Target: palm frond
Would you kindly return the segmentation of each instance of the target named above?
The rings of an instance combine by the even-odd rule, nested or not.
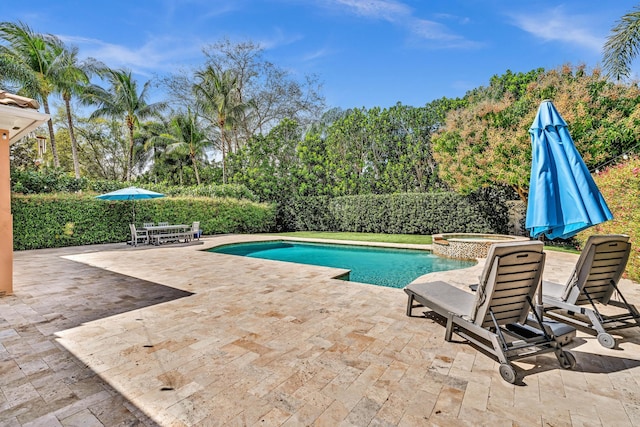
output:
[[[632,62],[637,55],[640,44],[640,6],[636,6],[634,11],[628,13],[623,16],[612,29],[603,49],[603,66],[609,77],[618,80],[629,76]]]

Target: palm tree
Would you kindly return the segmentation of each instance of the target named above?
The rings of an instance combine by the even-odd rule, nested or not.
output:
[[[603,54],[604,68],[609,76],[617,80],[629,76],[632,60],[637,56],[640,43],[640,6],[636,6],[634,10],[622,16],[621,18],[612,29],[603,49]]]
[[[72,95],[77,95],[82,96],[84,90],[89,84],[89,75],[105,67],[93,58],[89,58],[85,61],[79,63],[77,47],[63,48],[59,55],[60,60],[55,75],[54,83],[56,92],[59,92],[64,102],[67,117],[68,127],[71,144],[75,177],[80,179],[80,170],[77,146],[77,141],[75,135],[72,116],[71,103],[70,103]]]
[[[53,77],[59,64],[59,56],[63,50],[63,44],[58,37],[48,34],[40,34],[35,32],[25,23],[1,22],[0,27],[0,38],[7,43],[0,47],[0,74],[4,79],[15,82],[22,86],[21,92],[42,102],[45,113],[50,114],[48,98],[54,89]],[[51,146],[55,167],[59,167],[59,161],[52,120],[47,121],[50,138]]]
[[[179,114],[173,117],[169,125],[170,133],[161,135],[165,139],[170,143],[167,146],[167,153],[175,152],[178,154],[184,154],[189,156],[193,166],[197,184],[201,184],[199,175],[198,164],[205,156],[206,150],[212,146],[212,141],[206,135],[206,131],[200,127],[196,116],[189,108],[186,114]]]
[[[193,91],[196,97],[196,104],[203,116],[219,129],[223,164],[223,183],[227,184],[226,161],[227,153],[232,151],[231,141],[228,137],[228,131],[232,129],[240,119],[244,111],[248,108],[248,104],[241,102],[238,95],[238,80],[230,70],[220,72],[210,65],[204,70],[196,73],[197,82],[193,85]]]
[[[86,98],[98,104],[98,108],[91,114],[91,118],[102,117],[123,118],[129,134],[129,144],[128,157],[126,162],[125,179],[130,182],[133,167],[134,149],[135,140],[134,131],[139,124],[141,120],[158,115],[167,105],[163,102],[148,104],[147,102],[150,80],[145,83],[139,94],[137,84],[130,71],[107,69],[102,73],[111,86],[108,90],[94,86],[91,90],[87,91]]]

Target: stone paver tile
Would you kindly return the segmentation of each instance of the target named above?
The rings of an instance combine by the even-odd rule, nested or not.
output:
[[[260,418],[257,422],[250,424],[246,424],[244,419],[241,417],[237,417],[225,423],[224,426],[239,426],[250,425],[279,426],[286,422],[291,416],[291,414],[278,408],[273,408],[267,413],[260,417]],[[202,425],[207,425],[208,420],[204,419]]]
[[[119,395],[117,395],[105,400],[101,401],[96,404],[89,407],[90,412],[104,425],[107,426],[126,425],[131,420],[132,416],[131,412],[124,405],[125,399]]]
[[[629,426],[630,427],[633,425],[624,407],[621,402],[614,398],[602,397],[596,397],[593,402],[603,425],[609,425],[623,427]]]
[[[74,395],[81,399],[100,392],[105,390],[105,386],[101,382],[99,378],[93,376],[91,377],[72,382],[67,385]]]
[[[407,407],[402,418],[403,420],[407,414],[410,418],[423,419],[428,419],[434,411],[435,406],[439,396],[417,390],[413,395]]]
[[[12,360],[0,361],[0,375],[3,379],[2,384],[0,388],[4,390],[7,387],[12,383],[18,381],[25,379],[25,375],[20,368],[16,361],[11,359]]]
[[[397,425],[405,412],[406,408],[409,404],[412,396],[404,395],[401,393],[395,393],[390,395],[388,399],[383,404],[372,422],[376,421],[377,425],[385,425],[383,424]]]
[[[320,426],[327,426],[327,427],[336,425],[347,417],[349,413],[349,409],[347,409],[339,400],[334,400],[330,406],[315,420],[315,425]]]
[[[319,416],[327,409],[328,405],[325,407],[319,407],[313,404],[306,404],[298,409],[299,410],[286,420],[282,425],[283,427],[287,427],[308,426],[313,425]]]
[[[501,416],[491,412],[479,410],[472,408],[463,406],[458,416],[458,421],[460,425],[471,426],[514,427],[513,426],[523,427],[530,426],[540,426],[540,423],[530,423],[520,419],[520,420],[515,421],[511,418]]]
[[[456,371],[458,370],[464,372],[470,372],[473,368],[475,360],[475,354],[466,353],[461,351],[459,351],[456,355],[451,368],[452,371]]]
[[[16,417],[11,417],[9,418],[0,418],[3,427],[22,427],[23,425],[18,421]]]
[[[62,425],[56,416],[51,413],[48,413],[43,416],[22,424],[22,427],[58,427],[62,426]]]
[[[577,412],[571,411],[570,417],[571,419],[571,423],[572,427],[602,427],[603,425],[599,418],[596,414]]]
[[[632,424],[632,425],[636,426],[640,425],[640,404],[624,403],[623,405],[628,416]]]
[[[85,409],[74,414],[68,417],[61,420],[61,424],[65,427],[103,427],[103,425],[89,410]]]
[[[489,383],[484,383],[484,384],[471,381],[467,384],[462,402],[462,408],[469,408],[484,411],[487,409],[487,404],[490,391]]]
[[[51,402],[62,399],[75,398],[75,396],[73,392],[63,380],[58,380],[56,381],[51,381],[37,388],[38,392],[45,402]]]
[[[57,410],[53,413],[61,420],[66,419],[74,414],[84,410],[99,402],[111,398],[110,394],[106,391],[102,391],[78,401],[76,401]]]
[[[378,412],[381,407],[380,403],[365,396],[356,404],[344,421],[357,426],[368,425]]]
[[[40,396],[34,386],[29,382],[22,382],[24,381],[16,382],[14,381],[13,383],[0,387],[7,400],[0,406],[0,410],[15,407],[38,398],[39,400]]]

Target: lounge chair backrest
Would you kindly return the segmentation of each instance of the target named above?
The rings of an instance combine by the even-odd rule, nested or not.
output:
[[[592,301],[607,305],[615,289],[611,283],[618,283],[625,269],[630,254],[631,246],[628,235],[594,235],[589,237],[565,289],[562,300],[569,303],[577,305],[589,304],[587,292]]]
[[[491,246],[487,258],[484,270],[476,293],[475,308],[471,315],[471,320],[479,326],[486,328],[494,325],[490,312],[494,315],[499,325],[525,322],[530,310],[530,306],[527,297],[532,299],[541,282],[545,256],[543,252],[543,243],[538,241],[519,241],[521,242],[498,243]]]
[[[195,233],[199,232],[200,224],[200,222],[198,221],[194,221],[192,224],[191,231]]]

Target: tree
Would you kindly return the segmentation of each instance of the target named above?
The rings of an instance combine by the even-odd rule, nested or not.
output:
[[[5,43],[0,48],[0,74],[4,80],[13,81],[22,87],[21,92],[42,102],[45,113],[50,114],[48,97],[55,89],[55,76],[61,61],[60,56],[64,49],[60,39],[50,34],[40,34],[35,32],[25,23],[1,22],[0,27],[0,37]],[[59,161],[52,120],[47,122],[55,168],[59,166]]]
[[[72,115],[71,100],[72,96],[82,96],[85,88],[89,85],[89,75],[99,69],[104,67],[94,59],[90,58],[82,62],[78,61],[78,50],[76,46],[70,48],[59,46],[55,48],[61,50],[57,55],[59,59],[59,63],[54,76],[53,83],[56,92],[59,92],[64,102],[72,155],[74,173],[76,178],[80,178],[80,167],[78,155],[78,145],[74,130]]]
[[[247,106],[236,119],[236,124],[226,130],[227,143],[231,145],[231,152],[243,146],[254,135],[267,133],[284,119],[289,118],[299,123],[303,128],[314,122],[322,113],[325,107],[319,79],[312,75],[306,75],[299,79],[292,78],[291,73],[266,60],[263,55],[263,49],[252,41],[233,43],[226,39],[204,48],[205,64],[193,73],[184,69],[178,74],[162,79],[162,83],[172,98],[184,108],[193,104],[193,84],[202,84],[200,76],[211,68],[220,76],[228,72],[235,80],[234,90],[236,103]]]
[[[220,72],[212,66],[208,66],[205,70],[196,73],[197,82],[193,85],[193,92],[196,97],[198,111],[215,126],[218,128],[220,137],[220,148],[222,153],[223,169],[223,183],[227,184],[227,172],[226,161],[227,153],[234,152],[229,133],[238,123],[242,115],[247,108],[247,104],[243,103],[239,97],[237,89],[238,79],[229,71]]]
[[[94,86],[90,92],[88,91],[86,96],[93,102],[98,104],[98,108],[91,114],[91,118],[102,117],[110,117],[120,119],[124,119],[124,123],[128,131],[129,146],[124,174],[125,181],[130,181],[133,170],[135,137],[134,132],[141,119],[146,119],[157,115],[166,107],[166,103],[162,102],[148,104],[147,100],[150,81],[145,82],[142,89],[138,94],[138,87],[130,71],[107,69],[102,73],[111,86],[108,90]]]
[[[617,80],[629,76],[632,61],[637,56],[640,43],[640,6],[636,6],[632,11],[622,16],[612,29],[603,49],[603,58],[604,68],[609,76]]]
[[[245,185],[263,201],[276,201],[282,204],[298,194],[299,188],[297,184],[298,169],[300,164],[296,149],[301,137],[301,131],[299,125],[292,120],[285,119],[266,135],[257,135],[253,137],[236,153],[230,155],[230,170],[234,173],[232,177],[233,182]]]
[[[588,74],[584,66],[573,67],[566,65],[557,69],[529,76],[512,74],[506,79],[518,81],[527,88],[524,92],[503,90],[502,97],[495,96],[498,92],[495,87],[472,91],[473,97],[466,107],[450,111],[442,128],[433,138],[434,156],[438,164],[439,177],[457,192],[470,193],[480,188],[492,186],[508,186],[514,189],[523,201],[527,201],[531,161],[531,138],[528,132],[542,99],[551,99],[569,126],[569,130],[576,146],[588,167],[592,170],[611,159],[636,149],[637,141],[640,134],[640,90],[636,85],[616,84],[605,79],[597,69]],[[492,83],[501,82],[501,78],[492,79]]]
[[[185,114],[178,114],[173,117],[169,124],[169,132],[159,136],[167,141],[166,152],[170,153],[174,152],[188,156],[193,167],[197,185],[201,184],[198,165],[202,163],[206,158],[206,150],[210,148],[213,143],[209,138],[206,131],[198,122],[196,115],[189,108]]]
[[[121,180],[126,173],[128,144],[126,128],[123,127],[120,121],[112,119],[96,118],[92,119],[75,119],[76,128],[79,146],[83,149],[78,152],[83,173],[89,178],[112,180]]]
[[[253,108],[245,110],[242,119],[234,132],[234,140],[240,146],[253,135],[266,133],[286,118],[292,119],[304,127],[319,117],[324,109],[324,99],[321,93],[321,83],[315,75],[305,75],[301,81],[292,78],[289,72],[264,59],[262,47],[251,41],[232,43],[226,38],[204,49],[207,67],[212,67],[218,70],[229,71],[233,74],[237,81],[236,89],[240,103],[251,103]]]

